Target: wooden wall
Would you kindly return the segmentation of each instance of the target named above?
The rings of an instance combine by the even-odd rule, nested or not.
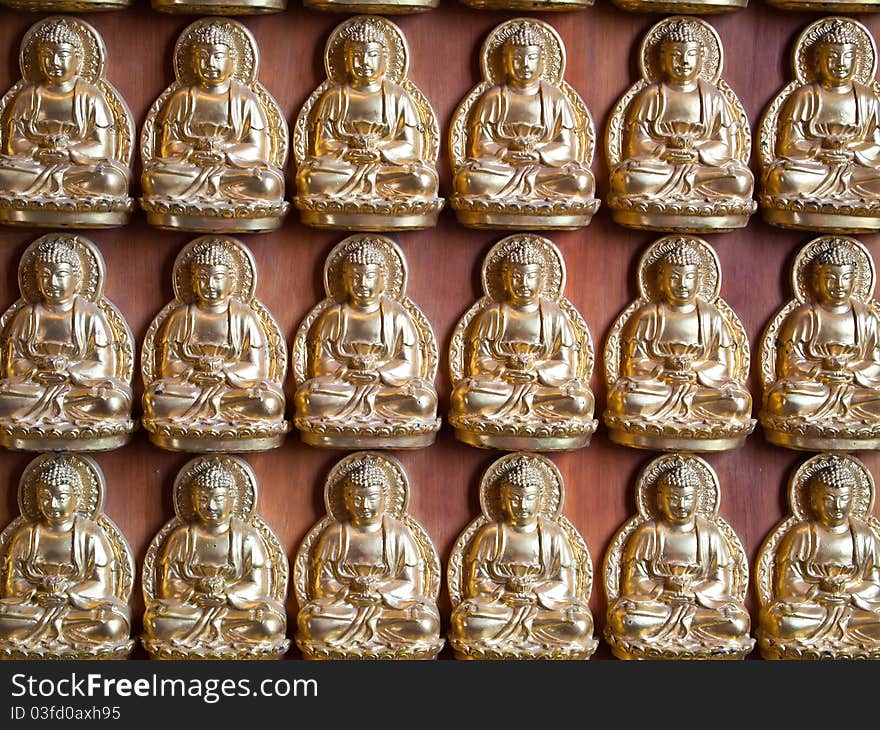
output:
[[[409,294],[431,319],[442,352],[438,383],[441,415],[448,410],[450,386],[444,358],[456,320],[479,295],[479,268],[483,255],[502,234],[469,230],[458,225],[451,210],[445,210],[436,229],[395,235],[409,260]],[[410,74],[436,108],[444,138],[440,162],[441,194],[449,194],[451,179],[444,145],[450,117],[459,99],[479,80],[478,51],[486,32],[513,15],[470,10],[452,0],[443,0],[440,9],[397,19],[411,46]],[[635,54],[642,35],[659,17],[624,13],[604,0],[591,10],[538,16],[554,25],[567,45],[567,80],[586,100],[601,140],[613,103],[637,77]],[[658,236],[617,227],[604,206],[587,229],[550,235],[567,258],[568,295],[586,319],[599,351],[613,319],[635,296],[635,266],[641,250]],[[589,448],[553,457],[566,479],[566,513],[586,539],[598,573],[611,536],[633,511],[633,479],[654,454],[611,445],[601,425]],[[445,423],[434,447],[399,454],[413,485],[411,511],[432,537],[445,564],[457,534],[479,512],[475,488],[484,469],[501,454],[460,445]],[[778,12],[754,0],[748,9],[711,19],[725,44],[724,77],[743,101],[754,131],[764,107],[790,77],[790,46],[801,29],[818,15]],[[768,227],[755,215],[746,230],[707,238],[719,253],[723,271],[723,296],[743,320],[755,353],[763,326],[788,295],[788,267],[796,249],[813,236]],[[106,294],[124,312],[139,344],[154,314],[172,297],[170,274],[175,255],[193,235],[151,229],[140,212],[127,228],[84,233],[100,246],[108,266]],[[154,13],[145,0],[128,10],[86,17],[103,36],[109,52],[108,75],[130,105],[139,131],[151,103],[173,79],[171,53],[178,34],[192,19]],[[276,317],[290,342],[301,318],[323,295],[320,278],[324,257],[345,234],[313,230],[301,225],[294,210],[280,232],[242,237],[254,253],[259,269],[258,295]],[[106,511],[130,540],[139,569],[152,536],[172,514],[170,491],[176,472],[191,456],[166,452],[150,445],[140,430],[128,447],[97,456],[109,483]],[[752,564],[760,542],[785,511],[784,483],[804,455],[767,445],[759,428],[741,450],[707,457],[722,481],[721,512],[742,539]],[[278,15],[244,19],[261,47],[260,78],[292,122],[305,99],[322,80],[325,37],[344,16],[306,11],[293,0],[290,10]],[[322,512],[323,478],[342,453],[303,446],[294,432],[280,449],[248,457],[260,480],[260,510],[291,555]],[[18,46],[24,33],[40,16],[3,10],[0,14],[0,90],[18,80]],[[16,267],[22,251],[41,231],[3,227],[0,231],[0,302],[4,306],[17,298]],[[17,479],[33,455],[0,451],[0,525],[15,516]],[[600,144],[593,167],[600,197],[607,195],[607,167]],[[599,632],[604,625],[605,601],[600,581],[596,581],[591,602]],[[592,380],[599,414],[606,401],[600,361]],[[139,633],[143,605],[138,582],[134,599],[135,629]],[[439,605],[446,625],[450,608],[444,586]],[[872,32],[880,31],[880,17],[863,16]],[[748,604],[756,624],[756,600],[750,586]],[[749,388],[760,399],[754,366]],[[874,454],[864,458],[874,472],[880,463]],[[861,238],[874,251],[875,235]],[[611,655],[603,644],[596,656]],[[290,600],[291,634],[295,605]],[[143,390],[137,377],[136,396]]]

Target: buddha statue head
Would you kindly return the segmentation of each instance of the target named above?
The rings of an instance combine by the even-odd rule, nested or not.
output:
[[[343,53],[346,71],[349,81],[355,87],[372,85],[378,83],[385,77],[389,58],[388,43],[385,34],[380,27],[372,23],[367,22],[348,26],[343,33]]]
[[[205,87],[217,87],[222,85],[230,79],[236,66],[236,44],[231,34],[221,22],[201,24],[194,30],[191,40],[190,50],[193,72],[198,84]]]
[[[845,525],[848,521],[853,507],[853,493],[857,486],[857,481],[852,472],[841,464],[836,462],[832,462],[811,474],[807,481],[806,490],[809,496],[809,504],[813,518],[822,524],[829,527],[839,527]]]
[[[511,27],[503,42],[502,57],[508,83],[514,86],[527,86],[533,84],[542,77],[544,70],[545,40],[534,28],[530,22],[524,22]]]
[[[341,267],[344,286],[350,303],[356,306],[368,306],[375,303],[384,292],[387,273],[387,268],[385,255],[379,247],[367,239],[361,246],[349,248],[345,253]]]
[[[689,462],[683,460],[676,462],[658,478],[656,485],[656,495],[658,511],[664,521],[674,524],[685,524],[693,520],[697,509],[699,498],[698,491],[701,487],[702,480],[700,475]]]
[[[704,52],[703,39],[691,22],[681,21],[672,24],[668,27],[659,45],[659,55],[660,67],[664,78],[668,83],[685,84],[693,82],[699,77],[702,70]]]
[[[508,523],[517,527],[523,527],[537,522],[540,513],[544,482],[544,474],[527,458],[512,461],[499,477],[499,496],[503,517]]]
[[[205,306],[219,305],[228,300],[235,290],[237,263],[234,256],[225,245],[214,245],[214,241],[209,240],[194,249],[190,264],[192,289],[200,305]]]
[[[703,260],[700,254],[685,238],[680,245],[670,247],[664,251],[657,266],[658,288],[666,304],[673,307],[680,307],[692,304],[700,293],[700,272]]]
[[[34,474],[37,505],[44,521],[50,526],[62,524],[70,520],[77,510],[78,503],[83,490],[83,483],[80,474],[69,462],[60,460],[46,460],[41,463]]]
[[[542,294],[545,260],[543,251],[536,244],[532,238],[524,237],[506,251],[501,270],[505,295],[508,302],[514,305],[527,305],[536,302]]]
[[[234,505],[234,495],[237,485],[235,476],[220,461],[208,459],[199,463],[190,474],[193,515],[196,520],[209,527],[227,523],[232,517]]]
[[[846,85],[852,80],[857,70],[857,62],[858,51],[861,40],[852,25],[840,23],[832,25],[824,31],[814,43],[812,47],[813,55],[812,63],[818,82],[824,86],[832,87]]]
[[[67,237],[45,238],[37,246],[34,252],[33,264],[35,268],[35,278],[38,290],[45,302],[50,305],[62,305],[72,300],[79,290],[83,272],[80,257],[72,241]]]
[[[39,71],[46,84],[51,87],[67,85],[79,75],[83,61],[84,49],[82,40],[64,18],[57,18],[40,26],[35,34],[36,46],[36,56],[39,66]]]
[[[389,480],[386,470],[381,467],[373,461],[365,459],[356,464],[346,475],[342,486],[344,503],[350,522],[358,527],[374,525],[381,520],[385,510],[385,496],[389,488]]]
[[[811,268],[811,276],[813,292],[818,301],[822,305],[830,307],[844,305],[853,295],[858,264],[848,247],[844,246],[828,246],[817,255],[813,260]]]

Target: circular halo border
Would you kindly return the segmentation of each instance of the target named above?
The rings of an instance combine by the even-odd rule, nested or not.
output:
[[[874,294],[876,275],[874,262],[866,246],[856,239],[849,236],[833,234],[815,238],[802,246],[796,254],[791,271],[791,284],[794,295],[801,302],[811,301],[812,297],[812,286],[809,280],[811,266],[816,257],[828,248],[837,245],[846,245],[855,257],[858,263],[853,290],[853,295],[863,302],[868,303]]]
[[[499,500],[498,485],[499,479],[513,461],[527,460],[544,473],[544,483],[541,496],[540,515],[546,518],[553,519],[562,515],[564,503],[564,480],[558,467],[546,456],[530,452],[519,451],[505,455],[491,463],[482,476],[479,486],[479,498],[482,514],[488,519],[495,522],[502,521],[501,511],[498,505]]]
[[[828,466],[839,464],[849,471],[855,478],[856,486],[853,491],[852,514],[862,518],[872,514],[875,497],[875,483],[871,473],[862,461],[848,454],[820,453],[811,457],[799,465],[789,480],[788,495],[789,505],[794,515],[801,520],[808,520],[812,519],[806,487],[809,479],[817,472]]]
[[[640,296],[650,301],[657,301],[659,293],[652,281],[656,266],[662,255],[682,242],[690,244],[700,255],[702,262],[700,269],[700,286],[699,295],[707,301],[713,301],[720,296],[722,279],[720,261],[714,248],[703,239],[689,234],[671,234],[660,238],[650,244],[639,259],[638,270],[638,287]]]
[[[42,300],[35,274],[35,260],[38,247],[45,242],[58,241],[73,248],[79,257],[82,274],[77,293],[93,302],[98,302],[103,295],[103,291],[106,268],[103,257],[98,248],[92,241],[82,235],[63,232],[52,232],[41,236],[28,245],[21,257],[18,266],[18,284],[22,298],[28,302],[34,303]]]
[[[228,248],[236,260],[235,283],[230,296],[245,302],[253,301],[256,293],[257,279],[256,262],[250,249],[237,238],[218,234],[207,234],[188,242],[175,258],[172,277],[175,298],[188,304],[195,302],[197,298],[193,290],[191,280],[191,263],[197,248],[203,245],[221,245]]]
[[[76,513],[93,520],[101,512],[106,491],[106,483],[105,476],[95,460],[88,455],[71,453],[46,453],[38,456],[29,463],[20,477],[17,496],[18,505],[22,516],[32,522],[40,519],[39,508],[36,502],[36,478],[38,470],[45,462],[56,461],[68,463],[78,472],[82,481],[82,489],[78,491]]]
[[[565,46],[557,30],[547,23],[535,18],[520,17],[503,22],[491,30],[482,44],[480,54],[480,68],[483,79],[497,85],[505,83],[505,74],[499,71],[503,64],[500,58],[509,30],[519,25],[528,24],[544,39],[544,70],[541,78],[551,83],[560,84],[563,80],[566,64]]]
[[[222,26],[232,36],[234,44],[235,66],[232,73],[232,77],[248,87],[256,83],[258,77],[259,61],[259,53],[256,39],[249,29],[238,21],[225,17],[209,17],[196,20],[187,26],[179,35],[175,43],[173,59],[174,76],[181,85],[190,86],[195,84],[194,73],[187,64],[191,64],[192,33],[200,27],[213,24]]]
[[[385,262],[385,293],[395,299],[399,300],[405,297],[408,277],[408,269],[405,257],[400,247],[389,237],[374,233],[359,233],[347,237],[335,245],[325,259],[322,277],[326,295],[338,302],[347,301],[348,295],[342,283],[342,268],[345,256],[349,251],[367,243],[371,243],[382,251]]]
[[[39,68],[39,61],[35,58],[37,41],[36,34],[43,26],[62,20],[79,36],[83,44],[83,56],[80,71],[81,76],[95,85],[103,78],[107,54],[103,39],[93,26],[80,18],[61,15],[52,15],[33,24],[26,32],[20,44],[19,65],[24,81],[33,84],[40,83],[41,78],[33,75]]]
[[[660,477],[677,465],[684,464],[692,467],[700,474],[702,483],[699,492],[699,502],[697,506],[697,514],[709,519],[717,517],[720,505],[720,487],[717,474],[708,462],[694,454],[672,453],[657,457],[644,466],[637,477],[635,491],[637,508],[640,516],[647,520],[656,519],[658,511],[656,504],[656,484]]]
[[[362,463],[371,463],[380,467],[388,478],[388,487],[385,492],[385,513],[398,519],[407,512],[410,496],[410,488],[408,476],[402,464],[394,457],[387,453],[370,451],[359,451],[348,455],[334,464],[325,480],[324,489],[324,499],[327,516],[339,523],[347,520],[347,511],[344,504],[343,485],[345,479],[354,467]]]
[[[379,27],[386,39],[386,45],[388,52],[388,60],[386,70],[386,77],[396,83],[401,83],[406,79],[409,66],[409,48],[403,32],[396,24],[385,18],[373,15],[357,15],[342,22],[333,29],[325,45],[324,64],[327,79],[336,84],[344,84],[347,80],[344,58],[344,33],[349,27],[359,24],[375,24]]]
[[[194,522],[195,515],[192,505],[191,477],[194,470],[203,463],[214,462],[229,470],[237,480],[232,513],[234,517],[244,522],[249,522],[256,513],[258,494],[257,477],[252,467],[241,457],[230,455],[202,455],[191,459],[183,465],[175,478],[172,494],[175,513],[178,519],[185,523]]]
[[[661,78],[656,69],[657,53],[664,37],[664,32],[667,27],[675,23],[685,22],[691,24],[704,41],[704,53],[703,64],[700,74],[701,78],[713,84],[717,84],[721,77],[723,66],[723,49],[719,35],[713,26],[700,18],[678,15],[664,18],[651,27],[645,35],[640,45],[638,58],[639,62],[639,70],[643,78],[651,82],[656,82]]]
[[[861,84],[870,86],[875,79],[877,68],[877,45],[872,35],[864,25],[855,19],[841,16],[828,16],[812,22],[797,36],[792,52],[792,66],[795,77],[802,84],[815,83],[815,75],[812,68],[812,48],[820,36],[836,24],[847,24],[862,38],[858,48],[861,52],[857,58],[857,63],[853,78]]]
[[[563,256],[556,244],[546,237],[529,233],[518,233],[505,237],[493,245],[484,257],[481,267],[481,281],[484,294],[496,302],[504,300],[504,295],[501,272],[507,250],[525,240],[531,241],[540,248],[545,262],[542,278],[542,292],[550,299],[557,300],[563,296],[567,273]]]

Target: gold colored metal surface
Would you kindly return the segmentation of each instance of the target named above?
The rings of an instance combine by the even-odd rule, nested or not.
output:
[[[120,311],[102,294],[106,267],[97,246],[83,237],[67,233],[46,234],[32,243],[24,252],[18,266],[18,280],[21,297],[0,316],[0,443],[7,448],[37,451],[94,451],[114,449],[126,444],[137,423],[131,418],[134,357],[134,337]]]
[[[551,12],[577,10],[594,6],[594,0],[459,0],[463,4],[472,8],[483,10]]]
[[[880,228],[880,84],[876,82],[877,52],[874,40],[865,26],[855,20],[836,17],[815,21],[802,32],[795,45],[792,58],[795,80],[782,89],[767,108],[761,123],[760,150],[763,171],[760,200],[764,217],[769,223],[788,228],[847,233],[872,232]]]
[[[511,450],[529,449],[534,451],[567,450],[587,446],[598,422],[593,418],[594,399],[590,386],[594,357],[592,338],[583,317],[563,294],[567,275],[561,251],[548,239],[532,234],[516,234],[496,243],[484,259],[481,274],[484,295],[459,319],[450,344],[450,369],[453,388],[449,418],[458,439],[473,446]]]
[[[441,578],[439,556],[426,531],[407,511],[410,493],[407,474],[397,459],[381,453],[359,452],[345,457],[333,467],[324,485],[325,516],[308,532],[296,555],[294,581],[299,608],[296,642],[306,659],[434,659],[444,645],[440,633],[440,617],[436,604]]]
[[[145,605],[143,644],[153,659],[278,659],[287,651],[285,603],[288,579],[288,561],[279,539],[257,513],[257,478],[245,460],[232,456],[201,456],[186,463],[177,476],[173,490],[175,517],[164,525],[151,541],[144,560],[142,582]]]
[[[122,10],[129,7],[133,4],[133,0],[1,0],[0,6],[19,11],[44,13],[49,12],[58,12],[77,13]]]
[[[877,12],[880,8],[880,4],[874,0],[766,0],[768,5],[785,10],[820,12],[849,13],[856,14]]]
[[[22,77],[0,100],[0,115],[4,119],[0,133],[0,223],[44,227],[98,228],[125,225],[136,204],[129,194],[134,127],[132,115],[121,95],[105,78],[106,47],[94,27],[76,18],[51,16],[30,27],[21,43],[19,61]]]
[[[190,25],[180,34],[174,49],[175,82],[152,104],[142,131],[141,150],[143,165],[141,205],[147,213],[148,222],[161,228],[232,233],[268,231],[279,227],[290,205],[284,201],[284,170],[288,153],[288,127],[278,103],[257,79],[259,57],[255,37],[239,22],[226,18],[201,18]]]
[[[423,312],[406,295],[407,269],[402,250],[385,236],[361,234],[346,238],[332,249],[324,264],[324,286],[327,297],[314,307],[300,324],[292,348],[292,368],[295,385],[295,424],[306,444],[334,448],[419,448],[432,444],[441,422],[437,415],[437,394],[434,384],[439,356],[434,332]]]
[[[748,584],[748,561],[741,542],[727,522],[719,516],[720,489],[715,471],[702,459],[694,455],[671,454],[656,458],[641,471],[636,487],[637,514],[618,530],[605,556],[604,581],[608,604],[608,619],[604,635],[616,657],[623,659],[741,659],[753,649],[755,642],[749,635],[751,619],[743,604]]]
[[[97,464],[88,456],[47,454],[36,457],[24,471],[18,489],[19,516],[0,533],[0,659],[125,659],[135,644],[130,638],[131,620],[129,603],[134,579],[134,561],[131,548],[118,528],[101,510],[106,489],[104,476]]]
[[[616,6],[627,11],[635,12],[681,14],[679,13],[704,15],[726,13],[738,10],[747,7],[749,0],[612,0]]]
[[[482,514],[472,521],[456,540],[449,560],[447,576],[452,612],[448,640],[458,659],[589,659],[599,642],[593,638],[593,619],[588,605],[592,587],[592,563],[585,541],[563,514],[564,488],[561,473],[549,459],[536,454],[519,452],[501,457],[487,469],[478,488]]]
[[[424,12],[439,6],[439,0],[303,0],[303,6],[317,10],[344,13],[365,13],[387,15],[398,15]]]
[[[756,586],[760,608],[759,643],[762,655],[768,659],[880,659],[880,522],[873,514],[875,487],[872,475],[858,459],[848,455],[821,454],[812,457],[800,466],[791,478],[788,495],[791,514],[778,524],[763,543],[756,561]]]
[[[286,344],[277,322],[256,296],[257,274],[253,255],[241,242],[231,237],[203,236],[188,243],[176,258],[173,271],[174,300],[164,307],[151,324],[144,340],[141,362],[144,386],[143,423],[153,443],[170,450],[205,452],[238,452],[267,450],[279,446],[290,426],[284,419],[285,401],[283,386],[287,364]]]
[[[563,80],[566,58],[562,40],[552,26],[536,19],[520,18],[500,24],[487,36],[480,53],[483,81],[461,101],[452,118],[449,141],[455,193],[450,202],[462,224],[477,228],[570,229],[587,225],[601,203],[595,197],[595,180],[590,170],[595,144],[595,130],[589,111],[577,92]]]
[[[151,0],[152,9],[159,12],[179,14],[202,15],[250,15],[276,13],[287,9],[287,0]]]
[[[751,133],[745,110],[731,88],[721,79],[723,51],[718,33],[706,21],[677,15],[660,21],[649,30],[641,44],[639,55],[641,79],[626,92],[613,109],[607,129],[606,146],[611,175],[608,203],[615,221],[624,226],[643,229],[707,233],[726,232],[746,225],[757,204],[751,198],[755,181],[748,167],[751,145]]]
[[[741,321],[720,295],[722,273],[716,253],[704,240],[695,237],[672,235],[657,240],[643,253],[638,266],[639,297],[616,318],[605,343],[605,373],[608,395],[604,420],[613,441],[629,446],[659,450],[718,451],[740,447],[756,425],[751,415],[752,399],[746,388],[749,365],[749,342]]]
[[[297,118],[293,136],[294,156],[297,164],[295,204],[305,224],[318,227],[376,231],[432,227],[445,201],[438,197],[438,175],[435,167],[440,139],[437,118],[429,102],[408,76],[409,49],[402,31],[393,23],[378,16],[358,16],[345,21],[332,31],[323,56],[327,79],[309,96]]]
[[[766,439],[777,445],[806,450],[853,450],[880,449],[880,304],[873,297],[875,282],[875,265],[867,248],[855,239],[839,236],[824,236],[809,242],[797,253],[792,270],[791,282],[795,298],[787,302],[774,316],[763,335],[760,360],[763,389],[763,404],[759,417]]]

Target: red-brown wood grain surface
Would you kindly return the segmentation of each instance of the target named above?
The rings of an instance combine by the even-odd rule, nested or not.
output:
[[[642,34],[660,17],[621,12],[607,0],[599,0],[596,7],[578,12],[537,14],[557,28],[567,48],[566,80],[581,94],[592,114],[600,141],[593,166],[601,198],[607,194],[607,166],[601,141],[614,102],[637,77],[636,54]],[[437,381],[441,416],[448,410],[450,386],[445,357],[455,322],[479,295],[479,267],[484,254],[503,234],[465,229],[447,208],[435,229],[393,235],[409,258],[409,294],[431,319],[442,354]],[[635,267],[640,252],[658,236],[617,226],[604,205],[587,229],[549,234],[565,255],[568,272],[566,293],[587,320],[599,355],[592,381],[599,417],[606,401],[600,356],[607,331],[617,314],[636,296]],[[445,147],[449,122],[456,104],[479,79],[478,51],[487,32],[512,15],[471,10],[451,0],[443,0],[440,9],[395,19],[405,33],[411,50],[410,76],[435,106],[443,136],[440,161],[441,195],[449,195],[451,178]],[[606,605],[600,574],[603,555],[615,531],[634,510],[633,483],[639,469],[656,454],[612,445],[601,425],[589,448],[552,456],[566,479],[566,513],[587,541],[596,571],[591,603],[599,633],[604,626]],[[760,397],[756,365],[761,333],[769,318],[789,295],[787,270],[796,249],[814,236],[765,226],[757,213],[745,230],[706,237],[719,253],[723,272],[722,295],[739,315],[748,331],[754,357],[750,387],[757,405]],[[482,471],[501,454],[459,444],[445,422],[435,446],[397,454],[410,475],[412,512],[432,537],[445,568],[455,537],[478,512],[477,487]],[[723,76],[744,103],[755,134],[762,110],[790,77],[790,46],[802,28],[819,15],[776,11],[754,0],[748,9],[708,19],[719,31],[726,52]],[[150,105],[173,79],[171,53],[178,34],[193,18],[155,14],[144,0],[129,10],[83,16],[102,34],[108,49],[107,75],[130,105],[139,133]],[[127,228],[83,233],[98,244],[107,262],[106,295],[124,312],[139,345],[152,318],[172,296],[170,273],[176,253],[193,235],[155,230],[139,212]],[[192,456],[161,451],[140,430],[128,446],[96,457],[109,483],[105,509],[132,545],[139,572],[151,536],[173,515],[169,493],[177,470]],[[346,234],[311,229],[300,224],[295,209],[277,233],[241,237],[254,253],[259,269],[258,296],[277,318],[289,343],[302,317],[324,295],[320,277],[325,255]],[[767,445],[759,428],[741,450],[706,457],[719,475],[722,491],[721,512],[743,541],[752,565],[762,539],[784,514],[786,477],[806,455]],[[323,80],[323,49],[328,34],[345,16],[303,10],[294,0],[286,13],[242,20],[256,36],[261,54],[259,78],[279,102],[291,125],[308,94]],[[260,480],[259,511],[279,536],[288,555],[294,555],[302,538],[323,512],[322,486],[326,474],[343,452],[305,447],[294,431],[280,449],[248,457]],[[0,22],[0,89],[7,89],[19,78],[18,47],[25,30],[42,16],[2,10]],[[17,299],[16,269],[21,253],[42,231],[4,227],[0,229],[0,307]],[[20,474],[33,455],[1,451],[0,456],[0,525],[16,515],[16,490]],[[135,632],[139,634],[143,604],[138,579],[133,600]],[[449,603],[444,582],[439,605],[448,626]],[[880,16],[861,16],[872,32],[880,31]],[[757,625],[756,599],[751,585],[747,602]],[[293,634],[296,605],[291,596],[288,634]],[[873,471],[880,463],[874,454],[862,457]],[[876,235],[861,238],[876,253]],[[134,387],[138,401],[143,390],[138,374]],[[140,176],[140,160],[135,160],[135,180]],[[597,656],[611,655],[603,644]]]

